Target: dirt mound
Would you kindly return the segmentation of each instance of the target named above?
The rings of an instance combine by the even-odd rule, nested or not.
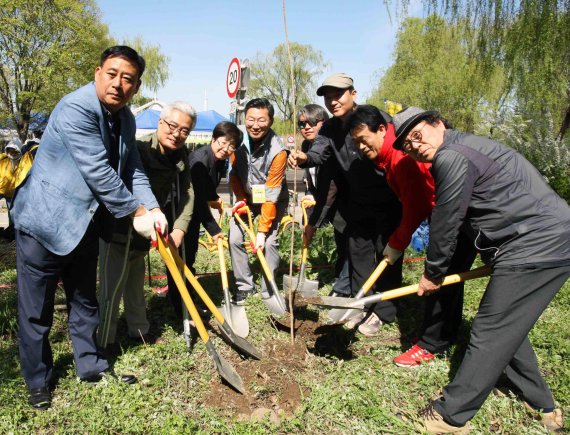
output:
[[[208,394],[204,398],[204,404],[222,409],[240,419],[259,419],[268,418],[276,423],[281,415],[291,415],[300,404],[302,398],[311,393],[309,388],[298,383],[308,369],[307,360],[311,358],[311,354],[318,356],[351,359],[355,356],[349,346],[354,340],[354,332],[345,330],[340,326],[331,326],[320,324],[317,312],[300,307],[295,317],[295,343],[291,344],[288,339],[276,340],[267,348],[260,349],[263,354],[262,360],[241,360],[235,353],[228,359],[242,377],[247,392],[243,395],[220,382],[218,377],[212,380]],[[287,317],[278,319],[269,316],[268,321],[278,330],[289,335],[291,318]]]

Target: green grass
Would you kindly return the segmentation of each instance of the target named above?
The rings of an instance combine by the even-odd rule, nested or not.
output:
[[[220,384],[219,377],[201,342],[197,340],[192,353],[187,353],[181,325],[175,319],[167,299],[156,296],[147,288],[148,310],[153,330],[162,334],[166,342],[152,346],[136,346],[125,339],[120,340],[124,351],[114,362],[115,372],[137,374],[140,383],[128,387],[115,381],[95,386],[80,384],[76,378],[64,311],[57,310],[51,337],[58,380],[52,408],[45,412],[36,412],[28,406],[25,386],[20,374],[17,341],[15,270],[11,255],[2,255],[0,265],[0,380],[0,433],[283,433],[339,434],[354,433],[416,434],[413,424],[418,411],[450,381],[450,367],[457,367],[464,348],[461,344],[453,348],[448,356],[416,369],[398,369],[392,362],[392,358],[408,347],[410,335],[421,321],[421,299],[411,296],[402,300],[402,321],[383,327],[379,336],[368,338],[337,329],[319,338],[298,336],[297,340],[306,342],[307,350],[297,363],[280,365],[271,355],[277,349],[288,349],[290,338],[289,333],[276,330],[267,319],[267,310],[258,297],[249,299],[247,305],[251,331],[248,340],[263,352],[268,365],[241,360],[214,332],[210,333],[218,352],[242,374],[247,368],[258,367],[258,374],[246,384],[248,394],[238,400],[247,401],[266,396],[281,400],[275,379],[293,382],[301,386],[301,401],[294,412],[280,413],[278,423],[244,419],[230,408],[218,407],[226,395],[236,394]],[[567,414],[570,410],[570,330],[568,324],[570,301],[568,282],[545,312],[530,334],[541,368],[559,404]],[[472,422],[472,433],[537,434],[547,432],[525,411],[521,402],[515,398],[490,396]],[[486,283],[486,278],[467,282],[462,344],[467,340],[469,328]],[[314,264],[330,263],[335,256],[329,230],[321,231],[314,243],[311,258]],[[216,254],[200,249],[196,266],[199,273],[219,270]],[[219,276],[204,276],[200,281],[218,303],[222,299]],[[333,277],[331,269],[314,269],[310,277],[320,279],[323,295],[329,291]],[[417,281],[422,269],[421,261],[405,264],[405,283]],[[156,253],[152,253],[152,271],[156,276],[165,270]],[[118,337],[126,337],[126,324],[120,319]],[[281,248],[287,259],[289,246],[285,235]],[[56,298],[60,304],[64,297],[60,290]],[[164,285],[164,281],[153,280],[153,286]],[[319,315],[310,308],[309,317]],[[212,388],[220,395],[212,397]]]

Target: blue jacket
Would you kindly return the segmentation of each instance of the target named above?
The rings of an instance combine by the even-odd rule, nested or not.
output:
[[[67,95],[58,103],[51,115],[32,168],[26,180],[16,192],[11,210],[15,228],[33,237],[52,253],[63,256],[69,253],[79,244],[99,206],[104,206],[116,218],[127,216],[141,204],[150,209],[159,206],[150,188],[148,179],[144,173],[135,142],[135,120],[127,106],[119,112],[121,127],[119,143],[119,163],[117,172],[110,166],[109,161],[111,139],[109,129],[93,82]]]

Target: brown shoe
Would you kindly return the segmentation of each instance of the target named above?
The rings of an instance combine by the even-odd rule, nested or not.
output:
[[[462,426],[454,426],[445,422],[442,417],[433,407],[432,403],[431,403],[420,411],[419,415],[423,418],[423,424],[419,429],[428,433],[441,434],[456,434],[465,435],[470,432],[469,422]]]
[[[552,411],[547,413],[538,411],[533,408],[526,402],[524,402],[525,407],[532,413],[535,418],[539,420],[544,427],[550,432],[557,433],[561,433],[563,430],[564,422],[563,415],[561,409],[557,408]]]

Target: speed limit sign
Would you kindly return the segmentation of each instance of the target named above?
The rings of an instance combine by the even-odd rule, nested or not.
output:
[[[239,60],[238,58],[233,58],[229,65],[226,82],[226,87],[228,95],[231,99],[235,97],[239,88],[240,79],[241,71]]]

